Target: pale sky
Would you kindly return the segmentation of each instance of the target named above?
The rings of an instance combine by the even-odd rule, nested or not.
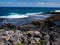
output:
[[[60,7],[60,0],[0,0],[0,7]]]

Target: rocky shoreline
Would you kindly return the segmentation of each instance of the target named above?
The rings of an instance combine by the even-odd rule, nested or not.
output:
[[[60,25],[58,25],[54,22],[56,21],[60,21],[60,14],[58,13],[50,13],[56,16],[51,17],[46,20],[36,20],[31,22],[31,23],[20,26],[16,26],[14,25],[9,23],[4,25],[0,26],[0,45],[60,45]]]

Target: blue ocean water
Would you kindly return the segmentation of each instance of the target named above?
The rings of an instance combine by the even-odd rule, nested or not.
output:
[[[0,16],[10,15],[11,13],[24,14],[29,13],[33,13],[44,12],[48,12],[58,10],[60,10],[60,8],[52,7],[0,7]]]
[[[7,18],[5,19],[1,21],[0,20],[0,25],[3,24],[8,23],[12,23],[18,25],[19,25],[23,24],[28,23],[34,20],[40,20],[38,19],[43,20],[51,16],[50,14],[42,14],[45,13],[51,12],[56,10],[60,10],[60,8],[54,7],[0,7],[0,18]]]

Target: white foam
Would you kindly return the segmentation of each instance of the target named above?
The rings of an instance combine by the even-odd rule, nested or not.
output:
[[[55,10],[55,12],[60,12],[60,10]]]
[[[14,15],[2,16],[0,16],[0,18],[24,18],[29,16],[24,15],[14,14]]]
[[[9,13],[12,15],[4,16],[0,16],[0,18],[25,18],[31,16],[39,17],[43,17],[46,18],[50,16],[48,15],[41,15],[41,14],[41,12],[37,12],[39,13],[28,13],[22,15],[14,13]],[[38,14],[39,14],[40,14],[39,16]]]
[[[44,12],[39,12],[35,13],[27,13],[24,15],[33,15],[42,14]]]

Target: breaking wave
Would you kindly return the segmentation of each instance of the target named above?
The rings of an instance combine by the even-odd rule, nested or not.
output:
[[[42,15],[43,12],[39,12],[37,13],[32,13],[20,14],[14,13],[10,13],[10,15],[6,16],[0,16],[0,18],[25,18],[31,16],[35,16],[36,18],[36,16],[40,17],[38,16],[42,17],[46,17],[45,18],[50,16],[46,15]]]
[[[16,14],[12,15],[4,16],[0,16],[0,18],[23,18],[28,17],[28,16]]]
[[[55,10],[55,12],[60,12],[60,10]]]
[[[52,12],[60,12],[60,10],[55,10],[53,11],[49,11]]]

